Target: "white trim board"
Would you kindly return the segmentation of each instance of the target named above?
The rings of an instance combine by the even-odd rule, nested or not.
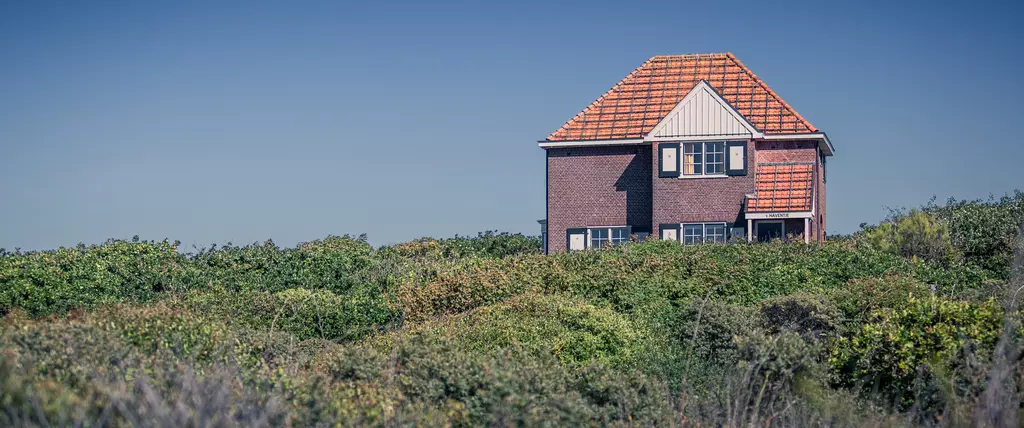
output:
[[[753,213],[746,213],[744,218],[754,220],[763,220],[767,219],[774,220],[780,220],[792,218],[813,218],[813,211],[809,212],[775,212]]]

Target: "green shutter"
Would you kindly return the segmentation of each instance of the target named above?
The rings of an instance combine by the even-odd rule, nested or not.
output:
[[[742,176],[747,175],[747,163],[748,165],[747,156],[747,141],[734,141],[727,143],[726,154],[725,153],[726,161],[726,174],[730,176]],[[742,165],[732,165],[732,152],[734,147],[738,147],[742,152]]]
[[[659,177],[663,178],[676,177],[680,176],[680,162],[679,143],[662,143],[657,145],[658,154]],[[665,154],[666,149],[674,150],[675,155],[673,161],[666,161],[664,153]],[[665,170],[667,166],[669,170]]]
[[[669,230],[674,230],[676,237],[676,241],[681,241],[680,230],[680,223],[673,223],[671,224],[660,224],[658,232],[658,239],[664,239],[665,233],[662,231]]]
[[[584,249],[590,245],[587,241],[587,228],[571,228],[566,230],[566,251],[571,251],[571,239],[572,235],[577,234],[582,234],[584,238]]]

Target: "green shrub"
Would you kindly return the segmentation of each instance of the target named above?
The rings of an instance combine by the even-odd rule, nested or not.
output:
[[[414,335],[449,341],[467,351],[476,352],[489,352],[496,349],[516,348],[532,352],[549,352],[566,365],[575,366],[596,362],[617,366],[634,364],[642,352],[642,346],[649,341],[647,332],[620,314],[606,308],[597,307],[575,299],[553,295],[525,295],[497,304],[478,308],[462,314],[429,321],[378,339],[378,343],[386,348],[390,340],[405,335]]]
[[[922,299],[930,297],[933,293],[928,285],[912,277],[897,275],[893,275],[880,278],[860,278],[849,281],[845,287],[830,290],[825,296],[837,309],[841,318],[840,326],[843,333],[851,333],[860,330],[864,323],[871,321],[875,314],[883,310],[892,310],[905,308],[909,299],[915,298]]]
[[[885,222],[866,232],[867,241],[870,245],[882,251],[889,252],[912,258],[920,258],[934,262],[944,264],[952,262],[955,258],[948,227],[940,223],[925,211],[911,210],[909,214],[900,217],[890,222]]]
[[[513,255],[540,254],[543,246],[539,237],[505,232],[487,231],[479,233],[476,237],[462,236],[457,235],[453,238],[440,239],[422,238],[409,242],[392,246],[401,256],[411,258],[448,259],[454,259],[477,256],[477,257],[500,258]]]
[[[350,288],[345,294],[338,295],[328,290],[312,290],[301,288],[283,290],[275,293],[259,292],[247,292],[229,293],[221,292],[191,293],[183,296],[180,303],[195,313],[211,314],[240,325],[263,330],[278,330],[290,333],[301,339],[319,338],[331,340],[353,340],[384,328],[396,321],[397,315],[388,305],[388,296],[371,286]]]
[[[1013,195],[1005,195],[999,199],[960,201],[951,198],[943,205],[930,205],[924,208],[949,228],[953,246],[963,253],[966,260],[996,274],[1003,279],[1009,278],[1010,267],[1013,256],[1014,245],[1024,223],[1024,191],[1016,190]]]
[[[135,240],[110,240],[101,245],[83,246],[48,251],[1,253],[0,259],[0,312],[5,312],[17,306],[34,315],[62,312],[81,307],[93,307],[104,302],[142,302],[152,299],[157,293],[181,288],[183,275],[188,268],[187,261],[177,250],[177,243]]]
[[[789,331],[816,337],[832,334],[839,327],[840,317],[837,308],[822,296],[803,292],[795,294],[767,299],[759,304],[759,312],[767,329],[775,333]]]
[[[910,297],[902,308],[875,311],[872,322],[867,323],[854,335],[837,339],[831,348],[829,360],[836,383],[845,386],[859,386],[868,391],[878,390],[886,397],[899,398],[902,405],[910,405],[914,400],[914,387],[924,372],[954,368],[962,364],[965,353],[977,355],[984,359],[999,337],[1004,315],[1003,309],[992,301],[981,303],[942,300],[938,298],[918,298]]]
[[[695,300],[687,303],[678,313],[678,321],[672,330],[674,335],[678,355],[684,359],[680,362],[682,373],[690,384],[699,386],[708,379],[717,380],[722,374],[722,370],[731,370],[739,360],[735,338],[752,330],[756,325],[752,309],[713,301]]]

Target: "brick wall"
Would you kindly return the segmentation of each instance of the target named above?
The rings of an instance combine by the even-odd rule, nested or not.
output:
[[[566,232],[568,228],[627,225],[642,229],[649,228],[651,223],[652,194],[651,190],[652,154],[650,145],[547,149],[548,251],[552,253],[566,251]]]
[[[802,162],[813,163],[817,161],[818,150],[816,142],[800,141],[759,141],[756,145],[756,161],[759,163],[782,162]]]
[[[700,222],[709,221],[725,221],[732,223],[740,220],[745,195],[754,191],[754,142],[748,142],[748,174],[744,176],[734,176],[723,178],[658,178],[657,157],[653,159],[652,167],[653,195],[653,224],[655,236],[660,236],[658,225],[664,223]],[[657,142],[653,148],[653,153],[657,153]]]

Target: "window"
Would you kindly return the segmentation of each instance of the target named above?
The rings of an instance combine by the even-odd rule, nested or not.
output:
[[[822,154],[821,156],[822,178],[822,182],[827,182],[827,167],[826,158],[824,154]]]
[[[693,245],[698,244],[703,242],[703,238],[704,234],[703,229],[703,224],[688,224],[684,226],[684,245]]]
[[[602,248],[609,245],[615,246],[627,243],[630,239],[630,227],[602,227],[600,228],[589,228],[590,236],[590,248]]]
[[[726,243],[726,224],[705,224],[705,242],[716,243]]]
[[[604,228],[600,229],[590,229],[591,237],[591,248],[601,248],[609,243],[609,230]]]
[[[704,243],[725,243],[727,240],[727,227],[726,223],[691,223],[683,225],[683,243],[686,245],[694,245]]]
[[[683,145],[683,163],[682,174],[687,175],[721,175],[725,173],[725,142],[709,142],[707,143],[688,143]]]
[[[612,245],[618,245],[623,244],[628,242],[630,237],[628,228],[612,228],[611,241]]]
[[[683,166],[683,174],[688,175],[702,175],[702,153],[703,143],[691,143],[684,145]]]

